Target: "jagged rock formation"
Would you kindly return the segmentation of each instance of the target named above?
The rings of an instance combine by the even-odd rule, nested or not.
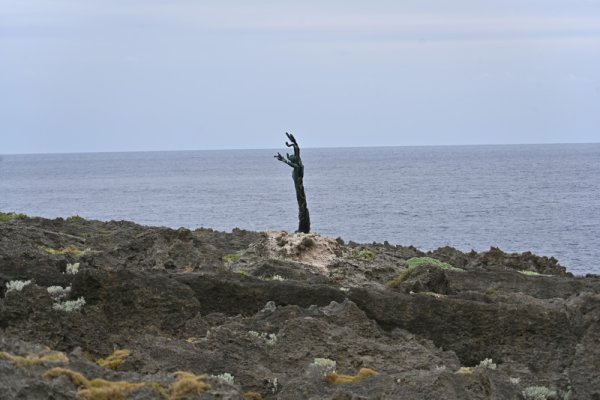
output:
[[[528,387],[543,386],[557,398],[586,399],[600,398],[600,345],[600,278],[571,276],[555,260],[530,254],[505,254],[496,248],[484,253],[464,253],[448,247],[427,254],[412,247],[348,244],[312,234],[259,233],[236,230],[226,233],[203,229],[193,230],[145,227],[128,222],[104,222],[70,219],[20,218],[0,223],[0,388],[0,399],[35,398],[75,399],[88,397],[89,389],[65,375],[44,374],[56,366],[77,372],[88,378],[132,383],[124,398],[319,399],[522,399]],[[117,348],[131,351],[113,371],[99,366],[95,360],[109,356]],[[186,376],[204,389],[177,395],[175,388]],[[315,359],[335,360],[335,371],[350,377],[325,378],[326,371]],[[79,310],[63,311],[53,305],[82,298],[86,301]],[[68,361],[30,361],[60,351]],[[59,299],[50,296],[47,287],[71,288]],[[7,282],[31,280],[19,290],[7,290]],[[429,257],[438,261],[415,267],[414,257]],[[29,362],[16,362],[14,357],[29,355]],[[360,376],[360,370],[377,372]],[[181,370],[195,375],[176,375]]]

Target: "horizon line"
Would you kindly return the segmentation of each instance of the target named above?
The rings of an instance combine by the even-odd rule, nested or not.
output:
[[[371,148],[425,147],[473,147],[496,146],[528,146],[551,145],[573,145],[600,144],[600,142],[548,142],[544,143],[490,143],[468,144],[431,144],[409,145],[381,145],[359,146],[342,146],[302,147],[302,149],[348,149]],[[61,152],[43,152],[21,153],[0,153],[0,156],[52,155],[64,155],[87,154],[141,153],[166,152],[191,152],[214,151],[247,151],[270,150],[281,150],[281,147],[274,147],[272,148],[224,148],[194,149],[149,150],[127,150],[105,151],[83,151]]]

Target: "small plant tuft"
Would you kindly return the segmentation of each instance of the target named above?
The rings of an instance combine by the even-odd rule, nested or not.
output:
[[[56,302],[57,302],[65,298],[70,294],[71,290],[71,286],[66,287],[64,288],[60,286],[51,286],[47,288],[47,291],[52,299]]]
[[[498,365],[492,362],[494,361],[490,358],[487,358],[483,360],[478,364],[477,368],[481,368],[486,369],[496,370],[497,366]]]
[[[226,254],[222,256],[222,261],[228,266],[238,261],[241,257],[241,253],[237,252],[239,253]]]
[[[53,309],[58,311],[67,312],[79,311],[86,303],[84,297],[80,297],[76,300],[67,301],[55,303],[53,305]]]
[[[130,350],[126,349],[121,349],[123,350],[118,350],[114,351],[111,355],[105,358],[97,359],[96,363],[100,366],[107,369],[116,370],[124,361],[130,354]]]
[[[543,386],[533,386],[525,388],[522,393],[525,400],[545,400],[552,399],[556,398],[557,393],[555,391]]]
[[[356,375],[343,375],[335,373],[329,374],[323,379],[330,384],[354,384],[359,382],[369,377],[375,376],[379,374],[375,371],[368,368],[361,368]]]
[[[385,286],[390,289],[398,287],[398,286],[409,278],[412,273],[413,269],[406,269],[396,277],[392,279],[385,283]]]
[[[66,267],[66,274],[70,274],[73,275],[78,273],[79,271],[80,263],[73,263],[75,264],[68,263]]]
[[[277,337],[276,334],[269,333],[265,333],[253,331],[249,331],[248,334],[253,338],[262,341],[268,345],[270,346],[274,345],[277,341]]]
[[[14,280],[6,283],[6,287],[7,289],[6,293],[8,293],[12,291],[22,291],[25,286],[29,285],[33,281],[29,280],[25,281],[21,280]]]
[[[171,386],[171,395],[168,399],[181,399],[190,394],[200,394],[210,388],[210,386],[204,382],[206,375],[196,375],[189,372],[179,371],[175,373],[176,377],[176,381]]]
[[[309,365],[309,369],[315,371],[318,375],[322,376],[326,376],[335,373],[336,369],[336,361],[330,359],[324,358],[314,358],[314,362]]]
[[[231,385],[234,385],[235,383],[235,378],[232,374],[225,372],[225,373],[214,376],[216,378]]]
[[[366,259],[367,260],[371,260],[375,257],[375,253],[373,251],[367,250],[362,250],[356,255],[360,258]]]

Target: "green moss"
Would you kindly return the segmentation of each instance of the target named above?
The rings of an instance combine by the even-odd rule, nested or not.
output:
[[[496,294],[496,290],[495,290],[491,288],[487,288],[484,292],[484,295],[489,296],[495,296]]]
[[[40,246],[40,249],[50,254],[55,255],[61,255],[68,254],[72,255],[76,257],[80,257],[87,254],[92,253],[92,251],[90,248],[84,249],[80,249],[72,245],[59,249],[54,249],[50,247],[46,246]]]
[[[361,250],[357,255],[357,257],[363,258],[368,260],[372,260],[375,256],[375,254],[373,251],[367,250]]]
[[[551,276],[553,275],[545,274],[541,274],[537,272],[533,271],[525,270],[520,270],[516,272],[518,272],[521,274],[528,276]]]
[[[400,275],[385,283],[386,288],[395,288],[399,286],[404,281],[409,278],[415,268],[422,266],[434,266],[445,270],[460,271],[464,271],[463,269],[455,267],[448,263],[443,262],[433,258],[427,257],[413,257],[407,261],[407,269],[403,271]]]
[[[10,212],[11,213],[6,213],[0,212],[0,222],[7,222],[19,219],[23,219],[27,217],[25,214]]]
[[[424,266],[429,265],[438,267],[445,270],[464,271],[463,269],[454,267],[452,265],[430,257],[414,257],[406,261],[409,269],[413,269],[420,266]]]
[[[66,221],[70,223],[81,222],[85,221],[86,220],[82,217],[78,215],[73,215],[75,216],[71,216],[67,218],[66,217]]]
[[[412,273],[413,269],[405,269],[401,274],[389,281],[384,284],[388,288],[395,288],[397,287],[407,279],[409,278]]]
[[[229,265],[234,263],[240,259],[241,257],[241,253],[234,253],[230,254],[227,254],[223,255],[222,260],[226,265]]]

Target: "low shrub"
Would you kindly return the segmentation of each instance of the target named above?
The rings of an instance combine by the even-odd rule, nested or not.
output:
[[[23,219],[27,217],[25,214],[11,212],[7,213],[0,212],[0,222],[7,222],[20,219]]]
[[[71,223],[82,222],[86,220],[82,217],[78,215],[74,215],[74,216],[67,217],[66,220],[67,222]]]

